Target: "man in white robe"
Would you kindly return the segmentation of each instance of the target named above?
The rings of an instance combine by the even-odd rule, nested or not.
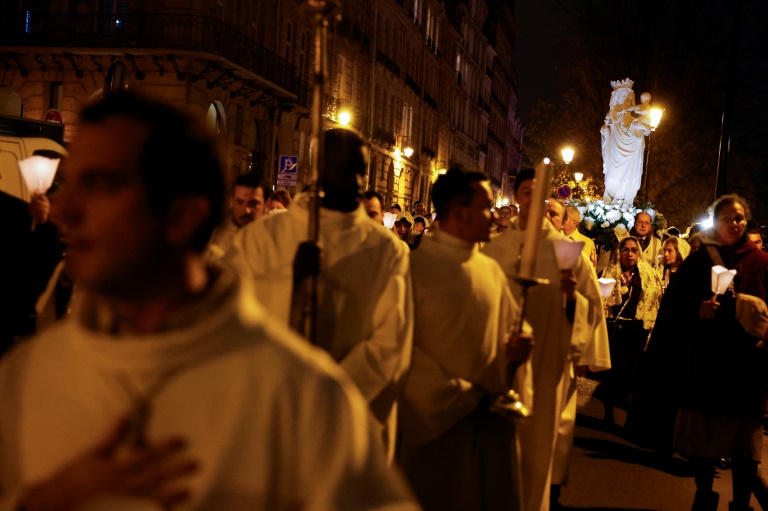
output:
[[[527,391],[533,394],[532,417],[520,422],[518,428],[521,445],[525,510],[530,511],[547,511],[550,506],[550,486],[564,484],[573,440],[576,405],[574,366],[589,366],[594,372],[610,368],[610,358],[601,298],[596,278],[587,260],[581,257],[573,271],[560,273],[552,241],[563,237],[545,218],[541,226],[541,237],[535,267],[535,277],[549,279],[550,284],[536,286],[530,289],[527,296],[525,318],[531,325],[536,336],[536,343],[532,355],[533,387]],[[510,285],[516,297],[520,296],[521,288],[512,278],[518,273],[520,256],[530,213],[533,173],[531,169],[525,169],[517,175],[515,195],[520,206],[520,213],[510,230],[492,240],[482,251],[498,262],[510,280]],[[563,296],[565,290],[567,298],[565,306]]]
[[[503,273],[495,262],[477,250],[477,243],[487,241],[495,214],[491,212],[492,198],[487,178],[482,173],[469,173],[455,167],[437,179],[432,195],[441,228],[425,237],[419,249],[411,253],[416,315],[414,338],[413,366],[402,397],[400,412],[402,443],[399,453],[403,470],[425,510],[498,510],[515,511],[520,509],[518,446],[514,420],[488,411],[494,396],[506,391],[505,372],[509,360],[521,361],[527,358],[531,346],[511,334],[518,311]]]
[[[396,400],[411,360],[413,320],[408,247],[382,227],[370,221],[360,200],[361,179],[367,167],[363,144],[360,138],[348,129],[327,130],[323,189],[325,193],[320,214],[320,235],[321,269],[319,275],[317,345],[327,351],[349,375],[371,407],[373,414],[382,426],[386,426],[382,433],[391,458],[393,454],[396,416]],[[235,239],[232,256],[245,273],[255,280],[257,297],[278,324],[289,326],[294,289],[303,289],[293,264],[299,247],[307,238],[309,215],[307,194],[297,196],[286,214],[266,218],[243,229]]]
[[[196,120],[163,104],[128,93],[116,93],[85,109],[68,159],[60,171],[63,186],[53,205],[59,222],[67,228],[67,265],[86,297],[74,316],[12,352],[0,365],[0,510],[178,510],[414,509],[403,483],[390,473],[373,431],[368,426],[366,405],[353,385],[325,354],[310,347],[270,320],[232,270],[208,267],[204,251],[219,218],[225,190],[215,144]]]

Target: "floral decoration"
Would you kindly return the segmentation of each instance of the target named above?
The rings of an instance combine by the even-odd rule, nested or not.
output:
[[[583,218],[578,229],[586,236],[594,240],[597,246],[609,251],[617,246],[620,239],[627,235],[634,225],[636,215],[641,212],[646,212],[651,216],[654,229],[658,232],[666,227],[666,221],[662,215],[656,211],[652,203],[644,203],[641,208],[630,204],[626,204],[621,201],[615,202],[607,202],[600,200],[588,200],[573,200],[568,203],[577,207]]]

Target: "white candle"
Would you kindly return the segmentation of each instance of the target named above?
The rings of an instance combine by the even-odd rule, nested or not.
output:
[[[53,159],[38,155],[34,155],[26,159],[18,162],[21,173],[30,192],[34,194],[38,194],[45,193],[52,184],[57,169],[60,161],[58,158]]]
[[[525,237],[521,257],[519,277],[524,278],[535,278],[534,271],[538,250],[539,242],[541,238],[541,228],[544,216],[544,207],[547,196],[550,189],[550,172],[549,161],[539,163],[536,168],[532,194],[532,200],[529,214],[527,220]]]

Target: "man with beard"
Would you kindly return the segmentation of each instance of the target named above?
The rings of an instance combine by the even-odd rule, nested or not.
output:
[[[221,256],[227,252],[231,246],[234,238],[239,229],[261,217],[263,212],[264,204],[264,190],[256,173],[246,173],[237,177],[234,183],[233,194],[230,200],[231,213],[230,218],[217,228],[211,241],[212,249],[216,255]]]
[[[415,302],[415,317],[413,366],[401,401],[401,466],[425,510],[486,510],[521,511],[519,449],[514,420],[490,411],[495,396],[506,391],[506,370],[508,362],[525,362],[530,351],[530,336],[514,331],[519,312],[502,271],[497,263],[477,250],[477,244],[488,241],[495,216],[489,182],[484,174],[455,167],[437,178],[432,195],[441,228],[424,238],[419,249],[411,253]]]

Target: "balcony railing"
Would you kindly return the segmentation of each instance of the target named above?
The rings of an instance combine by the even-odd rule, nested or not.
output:
[[[28,18],[24,15],[0,17],[0,46],[104,48],[119,48],[128,51],[134,48],[196,51],[219,56],[247,70],[297,96],[299,103],[308,106],[309,98],[307,87],[296,74],[294,67],[276,54],[241,32],[217,19],[187,14],[146,13],[107,14],[103,13],[86,14],[33,12]]]
[[[420,96],[421,94],[421,89],[416,80],[407,74],[406,73],[404,82],[406,86],[410,88],[416,95]]]
[[[381,63],[384,67],[397,76],[400,76],[400,66],[395,62],[393,58],[389,57],[385,52],[379,51],[376,57],[377,62]]]

